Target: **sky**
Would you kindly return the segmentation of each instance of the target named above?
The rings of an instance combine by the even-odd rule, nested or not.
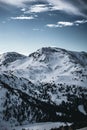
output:
[[[87,0],[0,0],[0,54],[7,52],[11,52],[13,51],[28,55],[33,52],[43,47],[56,47],[74,51],[86,51],[87,53]]]

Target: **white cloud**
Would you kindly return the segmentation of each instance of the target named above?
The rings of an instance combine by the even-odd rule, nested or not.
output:
[[[75,24],[72,22],[65,22],[61,21],[57,23],[59,27],[64,27],[69,26],[73,26]]]
[[[77,26],[78,25],[79,26],[81,24],[87,23],[87,20],[83,19],[84,20],[77,20],[73,22],[65,21],[60,21],[56,23],[58,24],[47,24],[46,26],[50,28],[53,28],[64,27]]]
[[[18,16],[16,17],[11,17],[12,20],[31,20],[35,18],[32,16]]]
[[[39,4],[31,6],[29,10],[24,13],[31,13],[29,12],[33,13],[37,13],[49,11],[49,8],[44,4]]]
[[[56,24],[47,24],[46,26],[50,28],[57,28],[59,26]]]
[[[27,10],[24,8],[22,8],[21,11],[25,12]]]
[[[78,20],[74,22],[77,24],[82,24],[87,23],[87,20],[83,19],[84,20]]]

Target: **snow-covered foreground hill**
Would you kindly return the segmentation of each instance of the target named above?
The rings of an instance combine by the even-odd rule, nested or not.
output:
[[[87,130],[87,127],[84,128],[78,129],[76,130]]]
[[[77,125],[83,123],[85,127],[87,124],[87,69],[87,53],[85,52],[73,52],[58,48],[54,48],[48,47],[49,48],[44,48],[40,49],[33,53],[28,56],[26,56],[19,54],[15,52],[10,52],[0,55],[0,125],[4,124],[10,126],[26,125],[32,122],[67,122],[74,123]]]
[[[57,123],[51,122],[46,122],[44,123],[36,123],[24,126],[15,127],[14,129],[17,130],[23,130],[21,129],[30,130],[51,130],[53,128],[59,128],[61,126],[65,126],[67,124],[60,122],[55,122]],[[69,123],[68,125],[70,125]]]

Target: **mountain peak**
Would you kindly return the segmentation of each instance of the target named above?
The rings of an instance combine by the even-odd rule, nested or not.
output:
[[[49,57],[51,55],[55,53],[61,53],[68,52],[64,49],[53,47],[44,47],[39,49],[35,52],[30,54],[29,57],[33,57],[33,58],[38,60],[38,58],[42,57],[43,54],[45,57]]]
[[[53,47],[44,47],[38,50],[37,51],[37,52],[46,53],[52,53],[62,51],[66,52],[66,50],[61,48]]]

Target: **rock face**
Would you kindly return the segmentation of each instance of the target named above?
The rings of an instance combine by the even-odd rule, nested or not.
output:
[[[25,56],[14,52],[1,54],[0,57],[0,125],[6,123],[4,124],[13,125],[26,124],[30,122],[39,122],[54,121],[69,122],[74,123],[83,122],[85,125],[87,121],[87,53],[85,52],[73,52],[58,48],[53,48],[49,47],[47,48],[43,48],[33,53],[28,56]]]

